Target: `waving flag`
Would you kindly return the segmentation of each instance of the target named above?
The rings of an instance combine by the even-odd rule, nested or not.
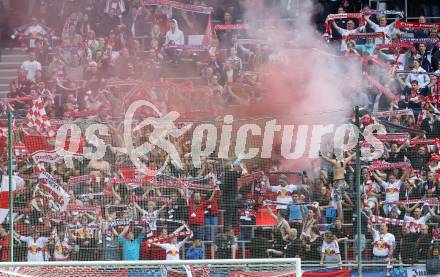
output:
[[[33,128],[37,131],[42,134],[46,134],[46,132],[49,137],[54,137],[55,133],[51,128],[51,124],[47,116],[44,105],[45,105],[45,101],[40,97],[39,97],[33,101],[33,105],[29,111],[25,120],[25,123],[27,127]]]

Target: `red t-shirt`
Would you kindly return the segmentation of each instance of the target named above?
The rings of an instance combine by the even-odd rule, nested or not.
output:
[[[0,239],[1,252],[0,261],[4,262],[9,261],[9,249],[10,237],[7,233],[7,235],[1,238]]]
[[[205,212],[206,206],[210,203],[206,200],[202,200],[199,205],[195,204],[193,199],[192,197],[189,201],[189,224],[202,225],[205,223],[204,216],[205,218],[204,210]]]
[[[206,208],[207,212],[207,215],[214,216],[218,216],[219,212],[218,205],[219,191],[216,191],[214,194],[214,196],[211,202],[208,201]]]

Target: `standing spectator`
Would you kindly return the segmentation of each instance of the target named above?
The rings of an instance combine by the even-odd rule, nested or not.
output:
[[[347,29],[342,28],[338,26],[335,22],[336,21],[332,21],[332,25],[338,32],[342,37],[341,41],[340,50],[343,54],[344,53],[348,50],[347,47],[347,42],[346,38],[351,34],[362,32],[365,30],[365,26],[360,26],[356,28],[355,29],[355,24],[353,20],[349,20],[347,23]]]
[[[424,43],[420,43],[418,47],[419,52],[416,57],[417,59],[421,61],[421,65],[423,69],[427,72],[432,72],[431,61],[432,56],[430,51],[427,51],[427,48],[425,44]]]
[[[416,242],[416,246],[415,249],[417,257],[417,259],[422,260],[426,260],[428,256],[429,249],[431,244],[432,237],[429,231],[429,227],[425,224],[422,224],[420,228],[420,235]]]
[[[204,228],[209,227],[210,229],[210,225],[205,225],[205,211],[210,204],[212,209],[212,202],[216,194],[216,189],[212,193],[210,198],[206,200],[202,200],[199,192],[194,193],[193,197],[189,201],[189,222],[191,229],[194,233],[194,238],[197,239],[203,240],[205,232]]]
[[[280,215],[286,219],[289,219],[289,215],[288,204],[291,203],[292,199],[292,194],[297,188],[296,186],[292,184],[288,184],[288,179],[286,175],[280,175],[279,180],[279,185],[275,186],[270,186],[268,180],[268,178],[266,183],[271,190],[276,193],[276,200],[277,204],[276,208]]]
[[[344,217],[342,209],[342,196],[346,196],[345,191],[347,189],[348,185],[345,180],[345,169],[347,165],[355,156],[355,154],[351,154],[346,158],[342,160],[337,160],[335,155],[333,159],[327,158],[329,157],[323,156],[320,152],[320,157],[331,164],[333,168],[333,195],[332,199],[336,205],[337,209],[338,217],[344,223]],[[344,197],[347,198],[349,197]]]
[[[216,237],[217,237],[217,230],[219,211],[218,207],[219,189],[213,192],[214,196],[208,199],[208,204],[204,212],[205,214],[205,240],[210,241]]]
[[[374,243],[373,244],[373,254],[375,259],[382,262],[387,261],[391,261],[396,244],[394,235],[388,232],[388,228],[386,224],[382,223],[380,226],[380,231],[377,231],[371,224],[369,227],[372,234]]]
[[[212,246],[211,253],[212,259],[235,259],[236,257],[237,246],[237,242],[236,237],[235,238],[233,227],[229,226],[225,228],[224,233],[219,234],[218,238],[217,238]]]
[[[383,208],[385,215],[388,215],[391,210],[396,206],[395,202],[399,200],[400,193],[400,189],[402,184],[406,179],[408,175],[408,171],[405,171],[400,179],[396,179],[396,177],[394,173],[390,172],[388,175],[388,182],[383,181],[376,173],[371,174],[375,178],[379,185],[380,185],[384,188],[385,192],[385,202],[383,206]]]
[[[411,216],[407,214],[405,215],[404,220],[411,225],[410,230],[413,234],[419,231],[416,227],[417,225],[426,224],[429,219],[433,216],[435,216],[435,212],[429,207],[428,208],[429,213],[423,216],[421,216],[422,212],[420,208],[415,208],[414,211],[414,217]],[[418,203],[415,205],[417,206],[420,204]]]
[[[84,68],[80,57],[78,53],[74,53],[76,54],[73,54],[71,63],[66,68],[66,77],[68,80],[75,81],[82,81],[84,76],[83,74]]]
[[[130,226],[128,224],[119,235],[113,227],[112,230],[114,234],[114,235],[118,237],[118,241],[122,246],[123,257],[121,258],[124,260],[139,260],[140,254],[140,249],[141,243],[144,238],[144,234],[140,234],[136,239],[133,232],[134,231],[129,231]]]
[[[320,265],[323,266],[325,262],[325,264],[333,264],[338,263],[339,267],[340,266],[342,265],[342,261],[339,247],[338,242],[335,236],[331,232],[327,232],[324,236],[324,240],[321,249],[321,258]]]
[[[3,262],[9,262],[10,260],[9,254],[10,236],[7,232],[7,226],[2,224],[1,226],[0,224],[0,261]]]
[[[181,195],[181,194],[177,192],[173,192],[171,195],[171,202],[167,210],[167,215],[168,219],[173,220],[178,220],[176,221],[182,220],[186,222],[188,222],[188,207],[186,201]],[[168,232],[171,233],[175,231],[180,225],[177,224],[179,223],[170,222],[168,225]]]
[[[180,242],[177,241],[177,236],[175,236],[171,239],[171,243],[152,243],[155,245],[165,250],[166,252],[166,260],[180,260],[180,250],[182,247],[190,237],[186,237],[185,239]],[[179,228],[174,232],[176,233],[180,232],[183,228]],[[181,226],[185,228],[188,230],[190,229],[185,225]]]
[[[398,16],[395,21],[388,25],[387,24],[387,20],[385,16],[383,16],[379,17],[379,25],[370,20],[370,16],[364,16],[365,20],[369,23],[372,29],[376,32],[383,32],[385,36],[383,40],[381,41],[378,39],[376,39],[376,43],[383,43],[388,44],[390,43],[392,38],[395,34],[396,30],[394,26],[395,26],[395,23],[399,20]]]
[[[416,249],[417,234],[411,232],[411,227],[409,224],[405,224],[402,228],[402,236],[401,241],[400,252],[401,258],[403,263],[408,264],[412,264],[416,262],[417,260],[417,255],[414,254],[414,250]]]
[[[17,233],[16,232],[16,236],[19,240],[27,243],[28,252],[27,257],[27,262],[42,262],[47,260],[47,257],[45,256],[45,252],[48,242],[48,238],[46,237],[41,237],[39,232],[38,231],[34,229],[31,236],[22,236]]]
[[[134,206],[142,215],[147,221],[149,226],[150,231],[152,232],[153,236],[157,236],[157,219],[158,219],[161,212],[163,210],[166,208],[166,205],[162,205],[159,209],[155,209],[156,207],[156,203],[152,201],[148,201],[147,204],[147,208],[146,210],[141,207],[138,203],[134,202]]]
[[[231,48],[230,50],[230,54],[227,60],[230,61],[234,68],[238,73],[239,76],[241,72],[243,67],[242,59],[241,58],[237,56],[237,52],[236,48]]]
[[[201,247],[201,243],[200,240],[196,239],[195,238],[192,242],[192,246],[188,249],[186,256],[187,259],[190,260],[199,260],[204,259],[205,255],[204,253],[204,249]]]
[[[42,70],[42,65],[37,61],[36,60],[36,54],[35,52],[31,50],[29,53],[29,59],[23,62],[21,66],[21,69],[26,70],[27,74],[27,79],[28,79],[35,82],[35,77],[37,70]]]
[[[343,243],[349,239],[348,233],[344,231],[342,223],[340,220],[336,220],[334,224],[330,229],[330,230],[332,233],[336,238],[339,245],[340,251],[341,253],[345,253],[345,243]]]
[[[236,200],[238,192],[237,189],[237,182],[240,177],[247,172],[243,165],[237,160],[232,165],[228,164],[225,170],[222,175],[220,188],[221,186],[222,199],[223,207],[225,210],[224,220],[224,224],[228,226],[231,225],[236,226],[238,219]]]

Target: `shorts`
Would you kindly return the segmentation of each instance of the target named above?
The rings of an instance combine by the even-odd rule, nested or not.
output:
[[[335,180],[333,183],[333,201],[337,203],[341,201],[342,201],[342,196],[348,185],[347,184],[345,181],[346,180]]]

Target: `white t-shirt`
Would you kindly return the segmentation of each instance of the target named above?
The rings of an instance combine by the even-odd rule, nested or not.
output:
[[[287,209],[287,203],[288,204],[293,201],[292,200],[292,192],[297,190],[297,186],[291,184],[283,187],[280,185],[271,187],[272,191],[274,191],[277,195],[276,202],[285,203],[286,203],[286,205],[277,205],[276,209]]]
[[[149,211],[145,210],[143,212],[143,217],[149,219],[149,226],[151,231],[156,231],[157,229],[157,225],[158,211],[156,210],[152,212],[147,212]]]
[[[393,183],[383,182],[382,185],[385,191],[385,202],[389,203],[399,201],[400,188],[402,183],[399,179],[398,181],[397,181]]]
[[[180,255],[179,257],[180,252],[180,248],[183,246],[184,242],[185,241],[183,241],[176,244],[164,243],[166,244],[160,244],[160,247],[166,250],[166,260],[180,260]]]
[[[184,45],[184,35],[182,31],[178,29],[177,29],[173,32],[170,31],[172,30],[167,31],[166,36],[165,45],[168,45],[170,41],[174,41],[174,44],[177,45]]]
[[[35,240],[31,237],[20,236],[20,240],[27,243],[28,250],[27,261],[30,262],[40,262],[44,261],[44,249],[47,245],[48,239],[47,237],[40,237],[36,240]]]
[[[426,71],[421,67],[417,68],[419,69],[414,69],[410,71],[413,73],[408,74],[406,80],[405,78],[405,83],[408,88],[411,88],[411,83],[413,80],[417,80],[420,87],[423,88],[424,88],[429,84],[430,80],[429,76],[426,74],[417,74],[420,73],[426,73]]]
[[[323,253],[327,256],[334,256],[340,254],[339,246],[337,241],[335,240],[329,243],[327,243],[324,239],[323,244],[321,249],[321,253]]]
[[[28,35],[32,35],[30,36],[35,37],[39,35],[39,34],[44,35],[46,34],[46,32],[42,26],[37,24],[38,25],[32,25],[27,28],[24,34],[28,36]]]
[[[392,248],[395,243],[395,238],[393,234],[389,233],[384,234],[380,234],[378,231],[374,230],[373,241],[374,239],[373,248],[373,255],[377,257],[388,257],[390,249]]]
[[[42,70],[42,66],[41,65],[38,61],[34,60],[34,61],[27,60],[22,63],[21,68],[22,69],[27,71],[27,78],[32,81],[35,81],[35,77],[37,69],[38,70]]]
[[[385,35],[385,37],[383,41],[381,38],[377,38],[376,41],[377,44],[383,44],[381,43],[387,44],[391,43],[391,39],[393,35],[394,35],[396,31],[395,32],[394,24],[392,24],[385,26],[380,26],[374,23],[372,24],[370,24],[372,28],[375,32],[383,32]]]
[[[368,193],[372,192],[378,194],[380,193],[381,189],[379,185],[371,180],[369,180],[365,183],[364,181],[361,186],[361,191],[367,195],[367,200],[376,202],[378,201],[377,197],[373,196],[368,196]]]
[[[429,213],[424,216],[423,216],[418,219],[416,219],[413,217],[405,215],[404,217],[404,221],[406,222],[413,223],[410,228],[411,233],[415,233],[419,232],[419,228],[413,224],[426,224],[427,221],[431,218],[431,214]]]

